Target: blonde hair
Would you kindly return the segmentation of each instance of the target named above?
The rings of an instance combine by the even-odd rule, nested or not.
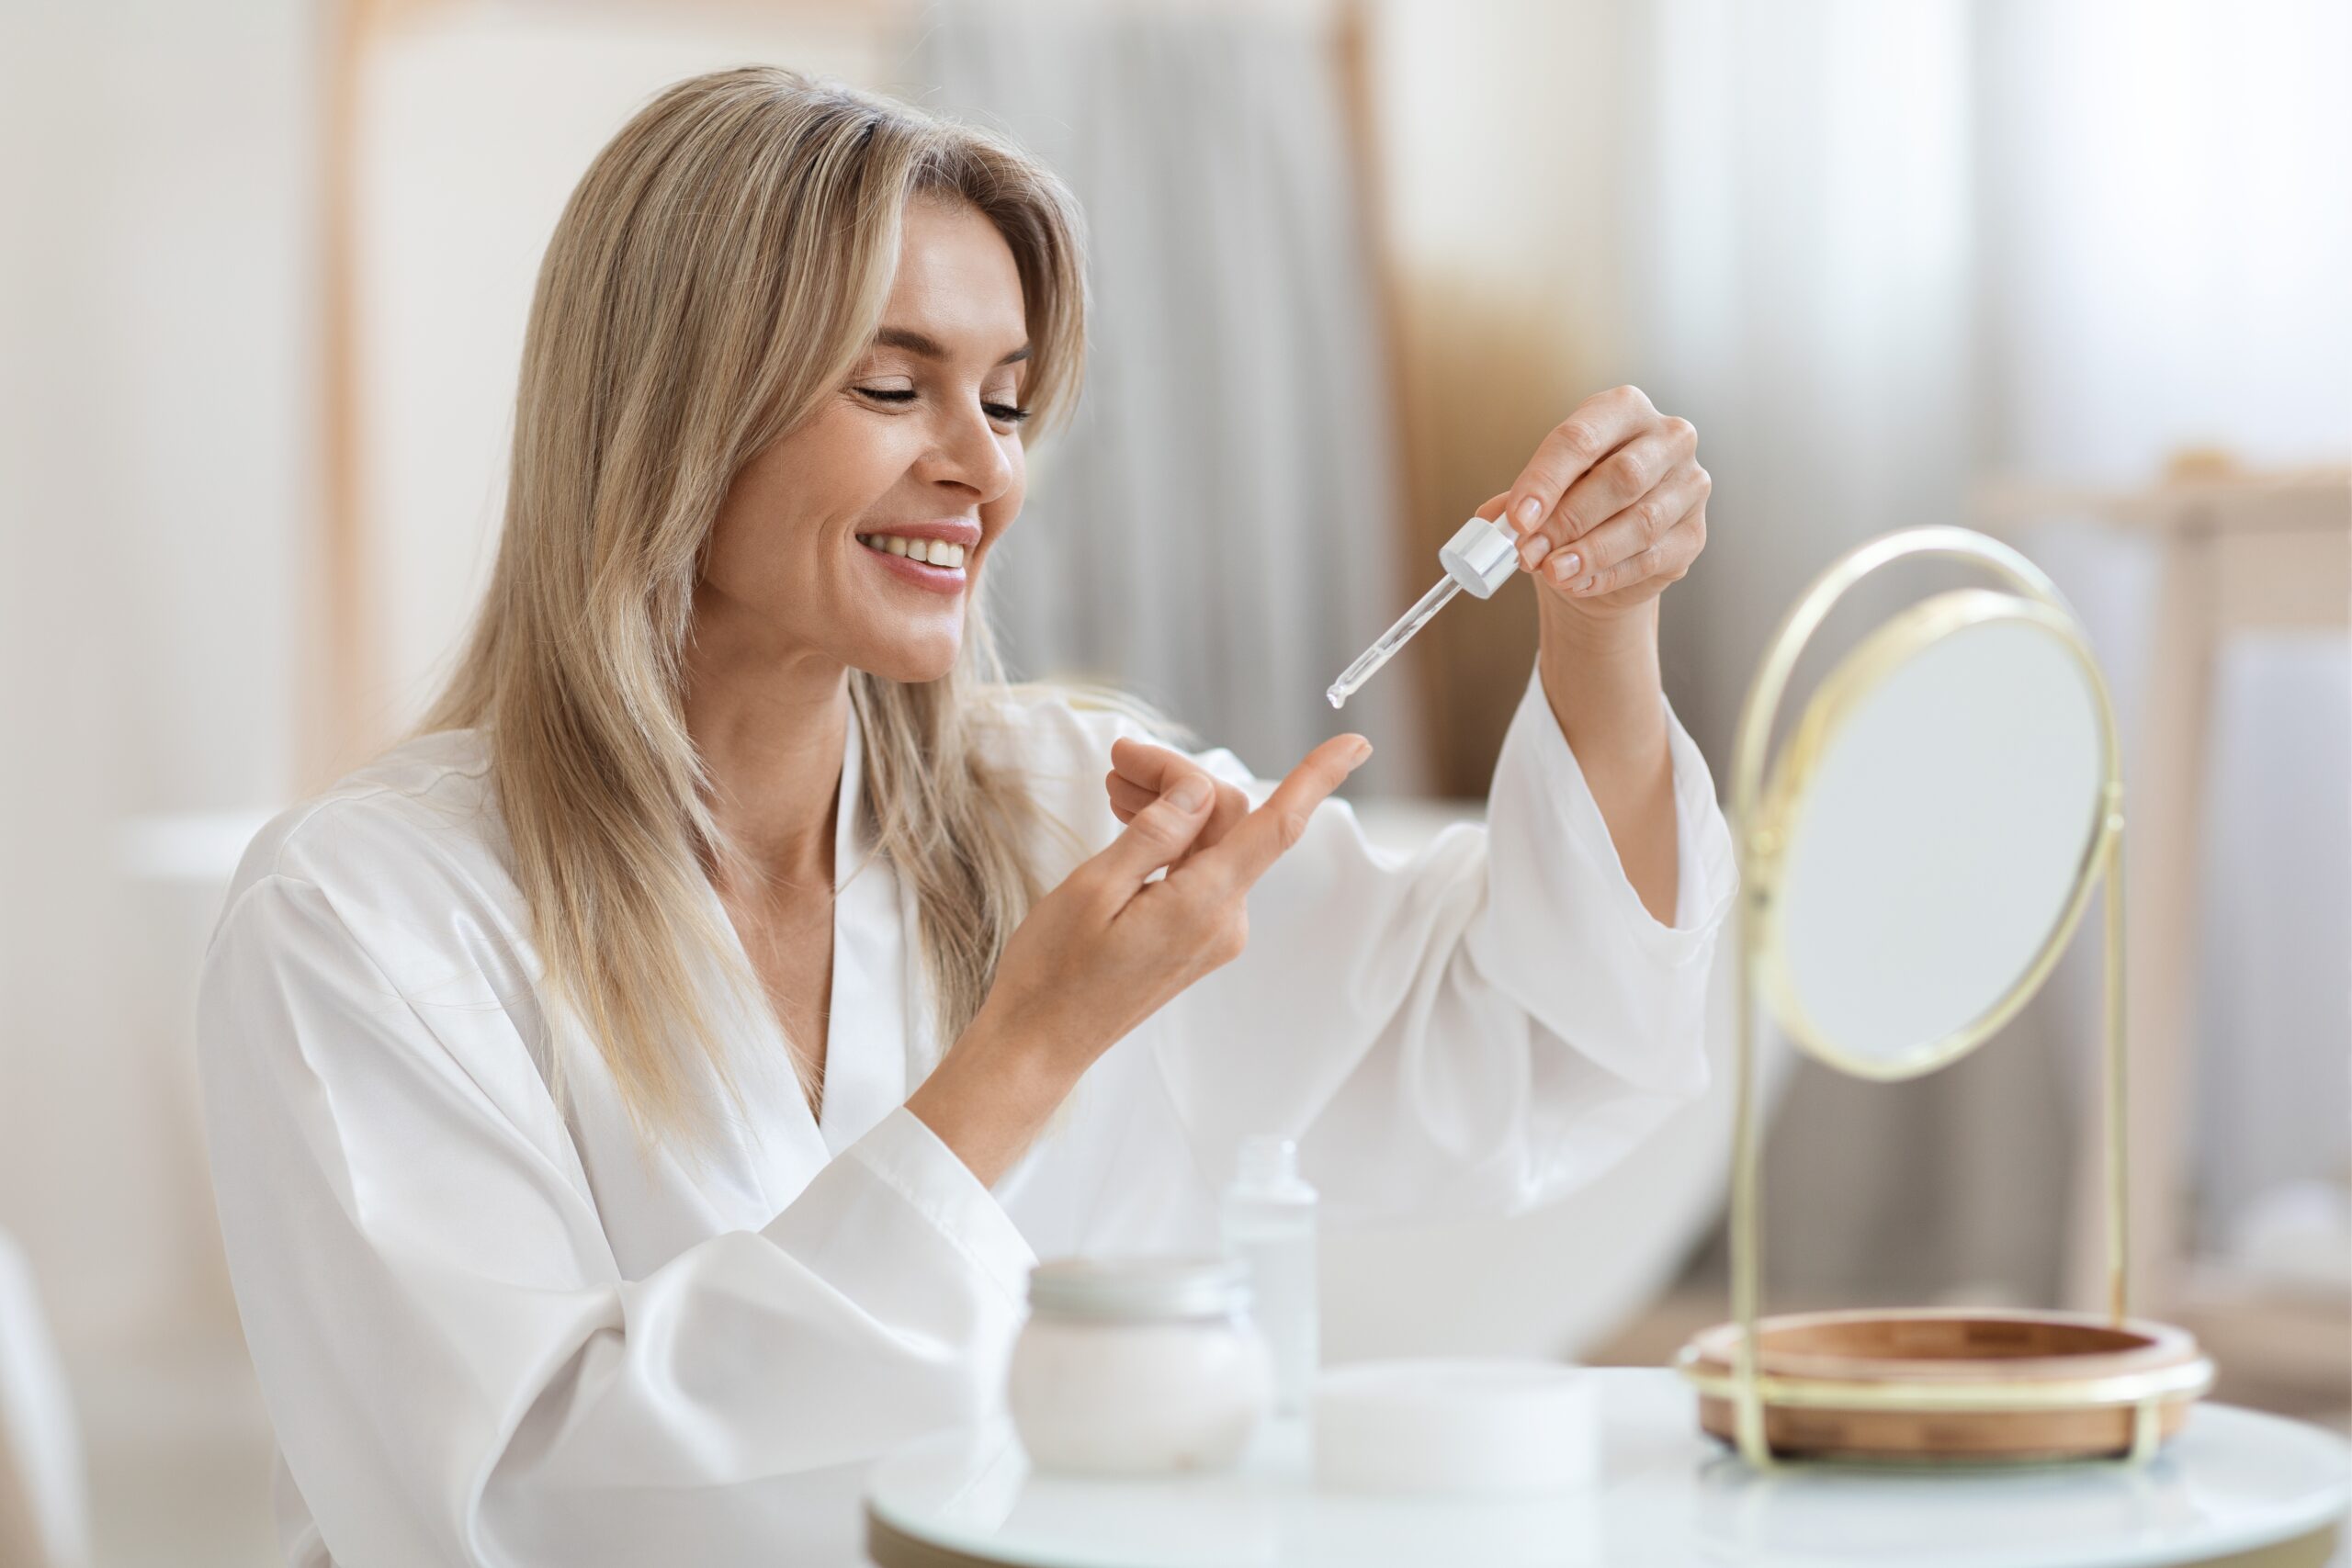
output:
[[[557,224],[539,274],[524,346],[504,525],[492,579],[460,664],[421,728],[487,728],[493,781],[551,995],[579,1014],[641,1134],[706,1132],[712,1106],[692,1091],[685,1054],[698,1048],[736,1099],[722,1029],[697,986],[696,961],[723,954],[741,999],[762,996],[711,907],[709,878],[747,863],[713,818],[707,773],[684,720],[682,671],[700,563],[729,483],[757,452],[808,416],[847,376],[882,322],[910,198],[933,195],[970,202],[1001,231],[1018,265],[1032,346],[1024,393],[1036,432],[1065,423],[1080,385],[1084,328],[1081,219],[1069,191],[1048,169],[997,137],[820,77],[759,66],[695,76],[662,91],[592,162]],[[1006,686],[981,605],[974,602],[956,669],[935,682],[903,684],[852,670],[847,687],[865,737],[863,801],[878,849],[914,892],[937,1038],[952,1042],[980,1007],[1007,939],[1037,893],[1022,848],[1037,811],[1021,781],[983,764],[980,734]]]

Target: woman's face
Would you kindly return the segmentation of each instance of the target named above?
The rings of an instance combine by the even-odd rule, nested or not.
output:
[[[696,640],[759,663],[852,667],[902,682],[935,680],[950,671],[962,640],[968,592],[989,549],[1018,513],[1023,494],[1023,451],[1018,434],[1027,342],[1023,295],[1011,248],[986,216],[964,202],[919,197],[908,206],[898,270],[879,333],[850,377],[798,427],[763,449],[735,479],[721,507],[696,597]],[[944,554],[948,565],[923,562],[924,554]]]

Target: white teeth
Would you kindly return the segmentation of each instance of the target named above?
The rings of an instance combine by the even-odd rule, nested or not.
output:
[[[953,569],[961,569],[966,558],[966,546],[944,540],[911,539],[899,536],[867,535],[858,536],[859,542],[870,548],[925,563]]]

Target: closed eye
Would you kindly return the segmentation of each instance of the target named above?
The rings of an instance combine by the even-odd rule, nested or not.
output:
[[[918,394],[911,389],[887,389],[858,388],[854,389],[862,396],[877,402],[900,404],[912,401]],[[1003,423],[1017,424],[1030,418],[1033,411],[1028,408],[992,403],[982,403],[983,411],[992,418]]]

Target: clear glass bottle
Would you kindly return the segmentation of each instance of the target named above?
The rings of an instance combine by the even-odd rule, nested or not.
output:
[[[1294,1417],[1305,1415],[1318,1363],[1319,1322],[1317,1283],[1317,1191],[1299,1176],[1296,1145],[1287,1138],[1262,1136],[1245,1139],[1239,1146],[1236,1175],[1222,1199],[1221,1225],[1226,1252],[1249,1265],[1254,1317],[1273,1355],[1275,1416]]]

